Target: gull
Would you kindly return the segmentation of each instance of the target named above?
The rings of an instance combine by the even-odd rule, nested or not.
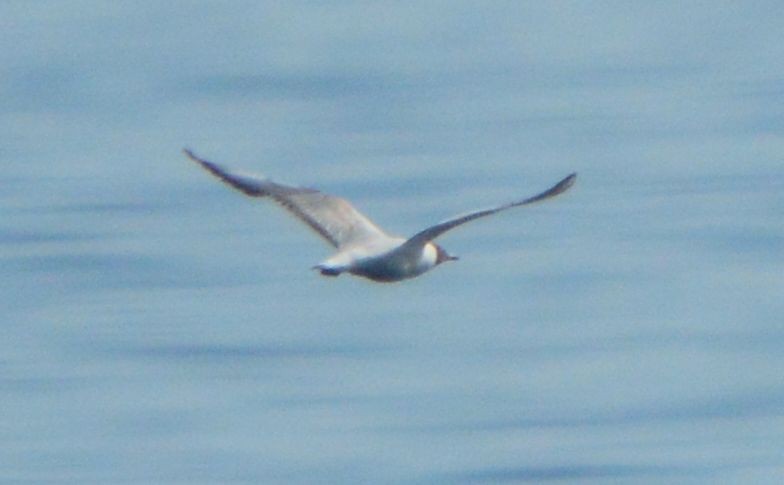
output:
[[[395,282],[419,276],[444,262],[458,260],[433,241],[443,233],[467,222],[512,208],[538,202],[561,194],[573,185],[576,179],[576,173],[572,173],[547,190],[536,195],[486,209],[469,212],[443,221],[420,231],[409,238],[389,235],[356,209],[345,199],[324,193],[315,189],[285,185],[265,177],[232,170],[201,158],[188,149],[183,149],[185,155],[222,181],[249,196],[270,198],[304,222],[337,250],[331,257],[312,267],[323,275],[336,277],[345,272],[379,282]]]

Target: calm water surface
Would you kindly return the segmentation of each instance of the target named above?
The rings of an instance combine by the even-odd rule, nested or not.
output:
[[[432,2],[425,5],[370,3],[165,2],[0,2],[0,164],[0,312],[0,483],[495,483],[514,482],[673,483],[781,483],[784,479],[784,209],[784,53],[779,2],[663,2],[641,7],[600,2],[545,4]],[[388,230],[405,235],[455,213],[537,192],[574,170],[581,174],[575,189],[557,200],[468,225],[440,240],[462,260],[402,285],[378,285],[347,277],[324,279],[307,269],[330,254],[328,248],[273,205],[246,200],[212,180],[180,155],[183,145],[227,164],[347,196]]]

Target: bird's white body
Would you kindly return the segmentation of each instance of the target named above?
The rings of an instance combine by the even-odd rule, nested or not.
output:
[[[438,265],[438,251],[433,243],[427,243],[417,251],[404,251],[405,238],[389,238],[382,241],[376,241],[372,244],[346,248],[314,267],[326,275],[338,275],[342,272],[346,272],[380,282],[387,282],[398,281],[418,276]]]
[[[226,183],[250,196],[261,197],[270,197],[303,221],[336,248],[337,252],[313,268],[328,276],[337,276],[345,272],[380,282],[394,282],[418,276],[444,262],[459,259],[450,255],[440,246],[432,241],[441,234],[453,228],[477,218],[493,214],[509,208],[528,204],[558,195],[568,189],[574,182],[576,174],[570,175],[548,190],[532,197],[491,208],[472,212],[449,219],[420,231],[410,238],[405,238],[389,235],[358,211],[344,199],[326,194],[313,189],[283,185],[266,178],[232,171],[198,157],[186,149],[186,155]]]

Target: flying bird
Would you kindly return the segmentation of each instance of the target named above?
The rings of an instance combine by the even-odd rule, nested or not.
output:
[[[327,276],[338,276],[344,272],[379,282],[394,282],[419,276],[444,262],[458,260],[433,241],[442,234],[464,223],[508,209],[541,201],[559,195],[571,187],[576,179],[576,173],[570,174],[552,187],[537,195],[489,208],[471,212],[451,218],[420,231],[409,238],[389,235],[344,199],[309,188],[284,185],[265,177],[231,170],[201,158],[188,149],[183,149],[186,155],[222,181],[247,195],[255,197],[269,197],[309,226],[337,250],[332,256],[312,268]]]

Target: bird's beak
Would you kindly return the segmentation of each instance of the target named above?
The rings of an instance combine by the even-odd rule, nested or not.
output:
[[[449,261],[455,261],[459,260],[459,256],[449,255],[447,259]]]

